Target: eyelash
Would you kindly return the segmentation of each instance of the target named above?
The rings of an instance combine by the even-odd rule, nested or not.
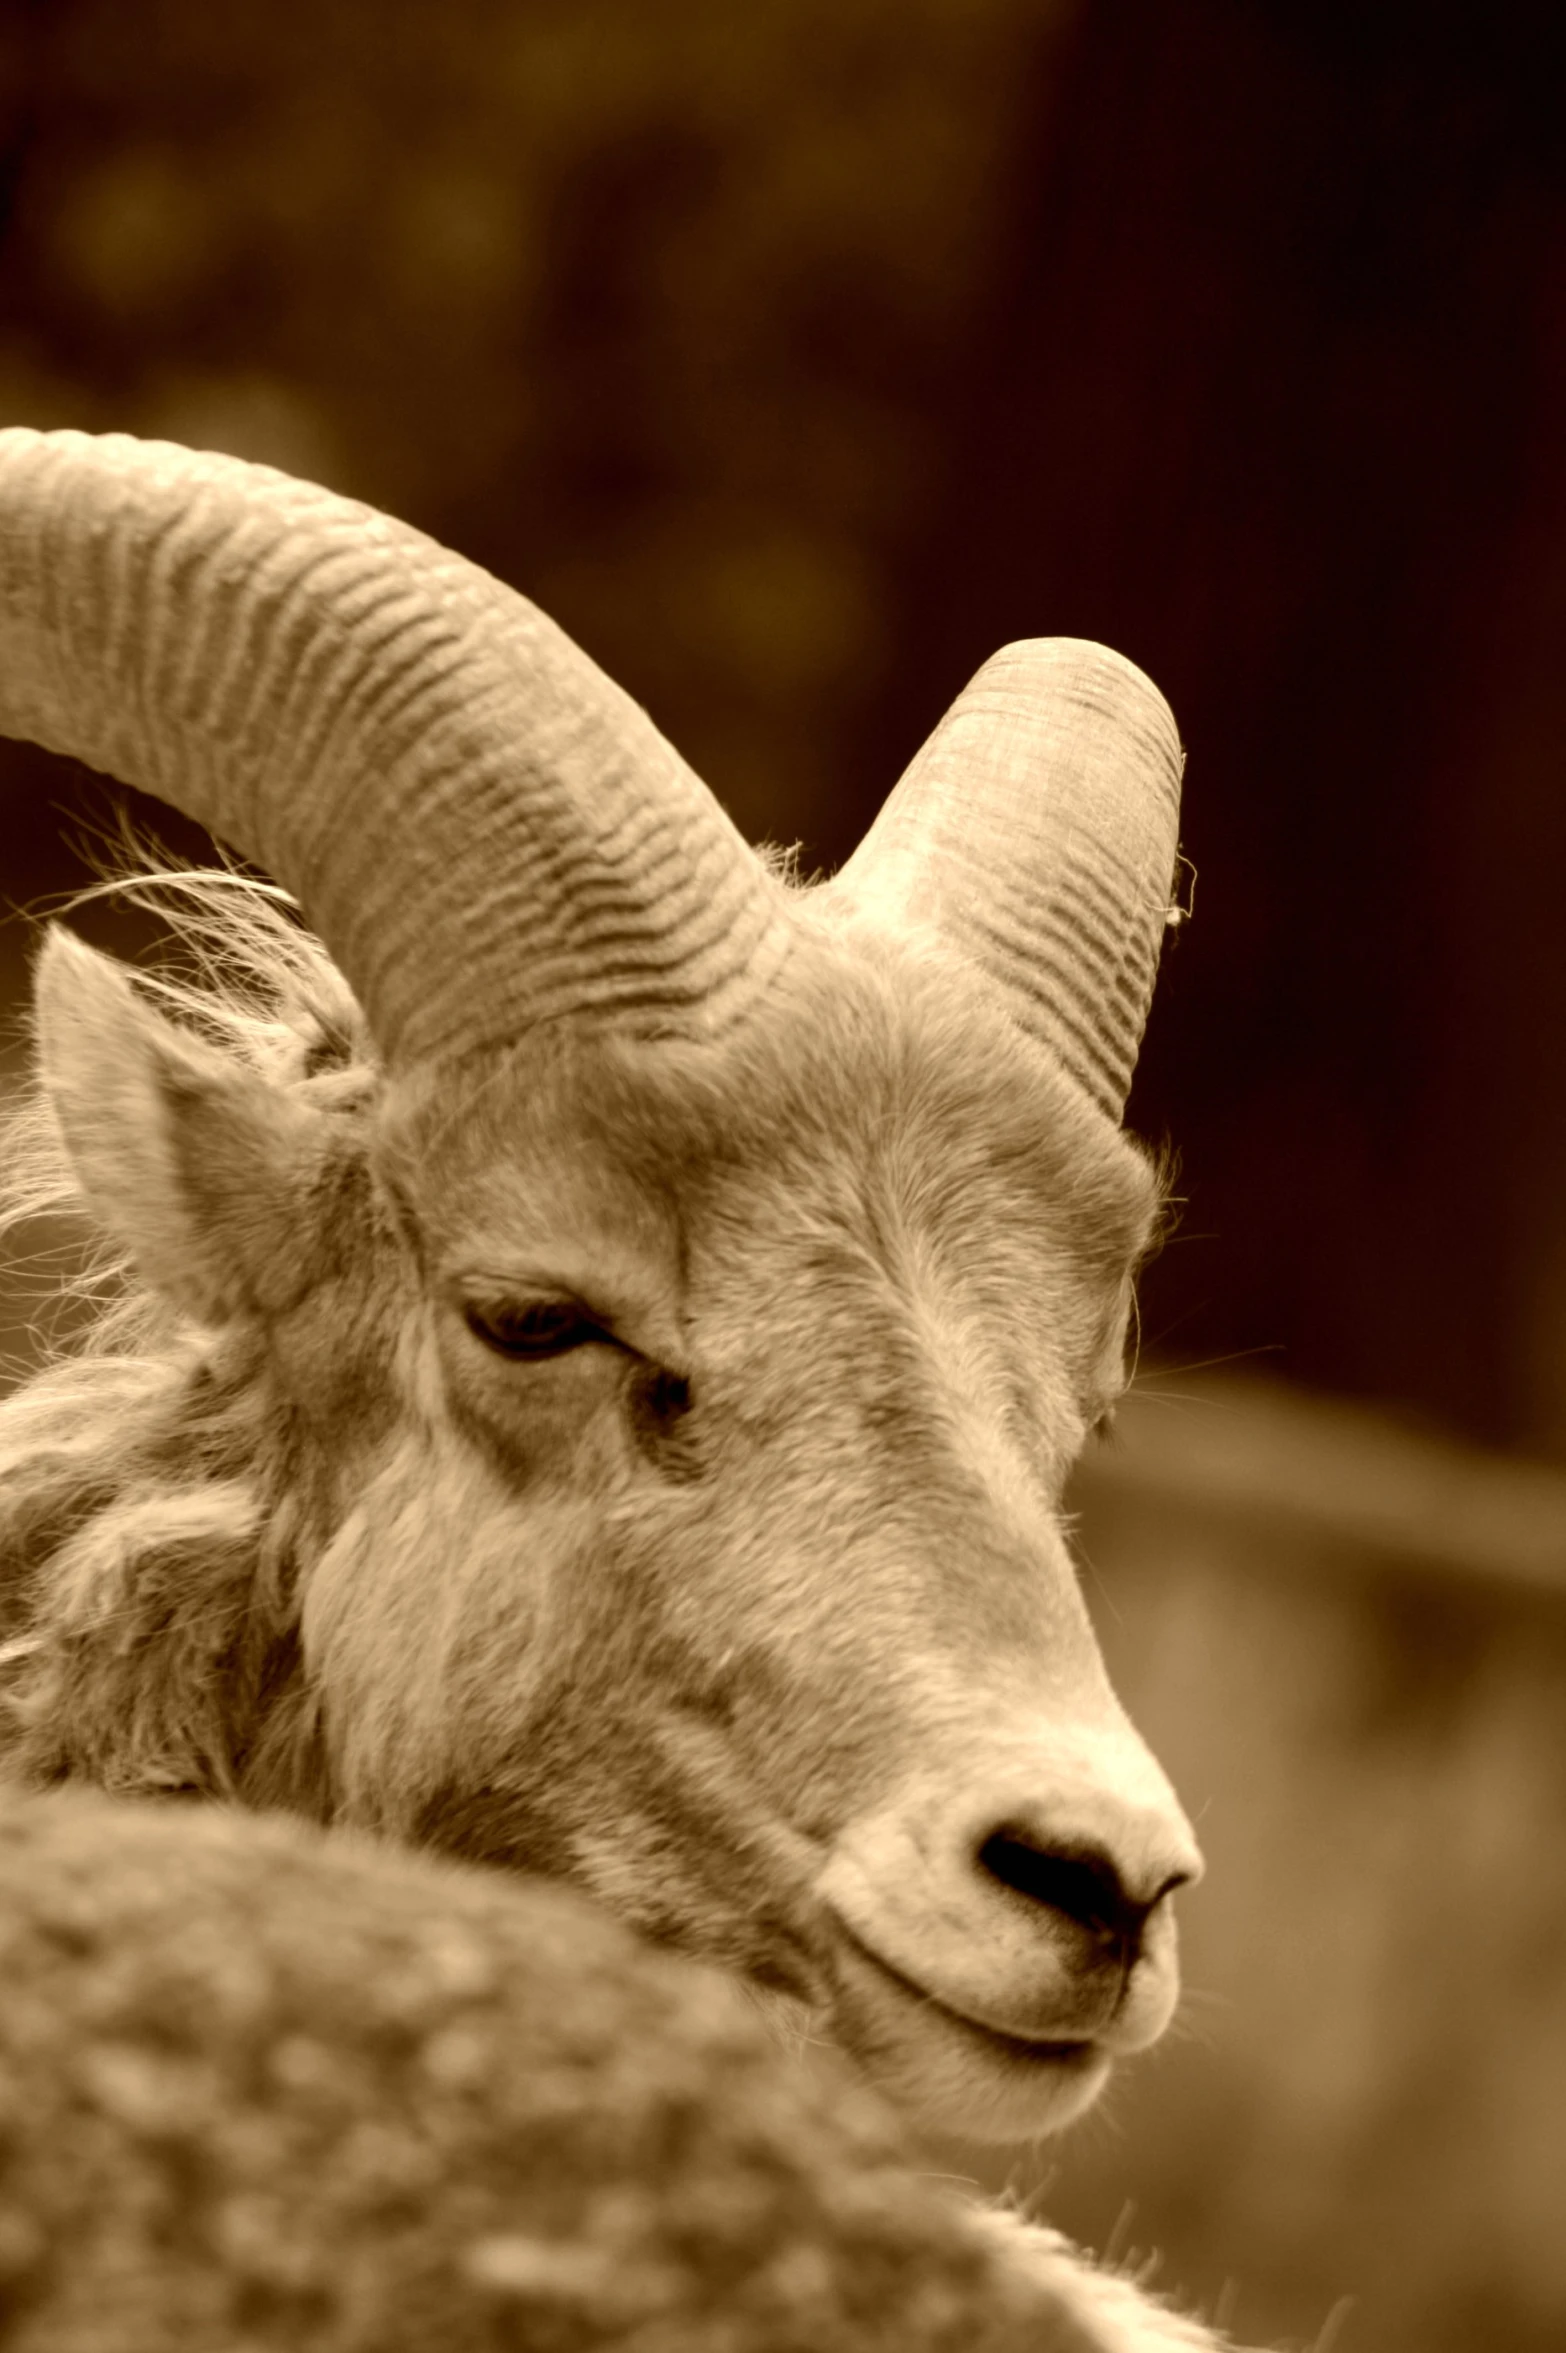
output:
[[[511,1362],[544,1362],[593,1343],[622,1348],[623,1344],[580,1303],[567,1298],[486,1306],[470,1301],[462,1309],[469,1329],[490,1351]],[[688,1377],[663,1367],[643,1365],[632,1389],[637,1418],[645,1435],[658,1440],[669,1440],[691,1409],[691,1392]]]
[[[611,1334],[577,1302],[570,1300],[543,1300],[520,1304],[505,1304],[489,1308],[470,1301],[463,1310],[468,1328],[491,1351],[511,1361],[536,1362],[559,1357],[587,1344],[610,1342]]]

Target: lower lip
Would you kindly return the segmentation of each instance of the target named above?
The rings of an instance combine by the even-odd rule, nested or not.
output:
[[[1097,2057],[1097,2045],[1086,2039],[1049,2040],[1024,2037],[972,2018],[954,2009],[886,1963],[855,1938],[851,1940],[855,1954],[924,2015],[934,2015],[949,2026],[978,2038],[981,2042],[1023,2062],[1080,2068]]]
[[[887,2089],[905,2105],[924,2110],[929,2122],[962,2136],[997,2142],[1027,2138],[1062,2127],[1090,2104],[1110,2070],[1109,2054],[1089,2040],[1038,2040],[1017,2036],[976,2021],[952,2009],[883,1962],[854,1936],[844,1933],[839,1951],[853,1973],[874,1982],[877,2015],[870,2018],[872,2049],[863,2055],[870,2074],[884,2076]],[[922,2082],[933,2092],[936,2075],[944,2079],[943,2089],[931,2099],[920,2095]]]

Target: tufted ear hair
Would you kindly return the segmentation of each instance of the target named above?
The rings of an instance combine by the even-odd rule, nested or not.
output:
[[[34,976],[39,1075],[88,1213],[168,1304],[206,1324],[223,1324],[248,1313],[278,1313],[300,1299],[324,1271],[318,1219],[310,1214],[310,1196],[326,1174],[332,1127],[326,1115],[161,1015],[146,1001],[122,966],[52,925]]]

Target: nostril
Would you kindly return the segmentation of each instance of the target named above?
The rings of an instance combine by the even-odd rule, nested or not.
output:
[[[1028,1900],[1060,1913],[1098,1938],[1134,1942],[1152,1906],[1131,1900],[1110,1857],[1091,1847],[1042,1848],[1016,1826],[1004,1826],[985,1840],[977,1855],[981,1870]]]

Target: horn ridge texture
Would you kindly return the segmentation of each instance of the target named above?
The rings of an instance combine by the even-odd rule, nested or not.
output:
[[[790,923],[784,895],[711,796],[642,711],[525,598],[425,536],[354,501],[236,459],[123,437],[0,431],[0,729],[72,755],[182,809],[292,888],[358,994],[387,1059],[412,1063],[505,1043],[539,1021],[586,1011],[638,1026],[725,1026],[763,989],[786,950]]]
[[[1021,1028],[1042,1042],[1109,1117],[1121,1116],[1148,1011],[1176,866],[1182,752],[1170,709],[1148,679],[1125,658],[1087,640],[1038,638],[1006,646],[984,665],[917,754],[854,855],[828,888],[843,904],[877,909],[891,922],[929,926],[992,980]]]

